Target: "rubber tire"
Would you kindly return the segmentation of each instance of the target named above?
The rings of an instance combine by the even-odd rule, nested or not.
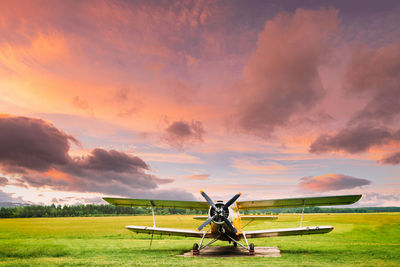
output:
[[[193,250],[198,250],[199,249],[199,245],[196,243],[194,243],[193,248]]]
[[[254,247],[254,243],[251,243],[249,247],[250,248],[249,253],[250,256],[254,256],[255,254]]]
[[[237,246],[237,243],[235,241],[233,245],[236,249]]]

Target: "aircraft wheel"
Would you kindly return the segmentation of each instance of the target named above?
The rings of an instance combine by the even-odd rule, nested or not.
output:
[[[236,249],[237,246],[237,243],[235,241],[233,245]]]
[[[254,248],[254,244],[252,242],[249,247],[250,248],[249,253],[250,256],[254,256],[255,254]]]
[[[193,255],[199,255],[199,245],[196,243],[194,243],[193,248]]]

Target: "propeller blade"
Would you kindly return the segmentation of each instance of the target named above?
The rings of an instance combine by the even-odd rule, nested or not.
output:
[[[210,205],[211,206],[215,209],[217,209],[217,208],[211,199],[204,191],[200,191],[201,194],[206,200]]]
[[[208,218],[203,224],[198,227],[199,232],[200,231],[212,221],[216,216],[216,215],[213,216]]]
[[[236,228],[235,228],[229,220],[225,217],[223,217],[223,218],[225,222],[232,231],[236,234],[237,232]]]
[[[227,208],[233,204],[241,195],[240,191],[238,194],[237,194],[233,197],[227,202],[225,203],[224,207]]]

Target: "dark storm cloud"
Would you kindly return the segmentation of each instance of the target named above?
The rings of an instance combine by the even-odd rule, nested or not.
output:
[[[330,51],[327,40],[336,30],[338,25],[337,10],[332,9],[313,11],[299,9],[293,14],[280,14],[266,23],[265,28],[259,35],[257,48],[244,69],[244,79],[241,84],[242,90],[240,97],[237,101],[239,106],[237,115],[239,127],[244,131],[267,137],[279,126],[285,126],[295,114],[310,111],[325,93],[320,79],[319,67],[325,64],[330,59]]]
[[[77,142],[77,140],[57,129],[51,124],[39,119],[20,117],[0,117],[0,165],[4,173],[9,174],[17,173],[19,177],[15,179],[14,185],[38,187],[46,186],[56,190],[84,192],[99,192],[109,194],[129,196],[144,190],[155,189],[160,184],[172,182],[172,179],[161,179],[145,172],[149,167],[143,160],[138,157],[114,150],[94,149],[87,155],[71,158],[69,155],[70,141]],[[5,178],[1,177],[0,183],[5,183]]]
[[[17,170],[23,168],[40,171],[46,171],[54,164],[67,164],[70,159],[68,153],[70,147],[69,140],[78,143],[76,139],[55,128],[52,124],[45,122],[44,120],[24,117],[0,117],[0,162],[3,167]]]
[[[171,146],[179,150],[183,150],[185,146],[189,143],[198,142],[203,142],[202,138],[205,132],[202,123],[199,121],[192,120],[191,122],[181,121],[175,121],[165,129],[162,139],[164,141]]]
[[[387,156],[379,161],[379,163],[383,164],[394,165],[400,164],[400,152],[398,152]]]
[[[309,151],[316,154],[333,152],[338,151],[342,151],[350,153],[358,153],[366,151],[371,147],[375,145],[382,145],[392,141],[400,141],[399,131],[394,133],[383,127],[377,127],[366,125],[357,125],[357,126],[346,128],[333,135],[327,135],[325,134],[318,137],[311,145]]]
[[[299,187],[305,190],[317,192],[333,191],[336,190],[349,189],[362,186],[367,185],[371,183],[369,180],[365,179],[357,178],[341,174],[336,174],[332,173],[332,174],[323,175],[314,177],[310,176],[301,178],[299,183]]]
[[[120,152],[113,150],[108,151],[101,149],[95,148],[91,153],[91,154],[85,157],[76,159],[75,162],[80,168],[94,170],[105,171],[126,172],[135,171],[139,168],[145,169],[149,169],[148,165],[141,159],[137,157],[128,155],[128,154]]]

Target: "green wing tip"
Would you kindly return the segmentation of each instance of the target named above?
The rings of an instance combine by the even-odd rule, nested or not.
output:
[[[352,200],[355,200],[351,203],[356,203],[357,202],[361,199],[362,195],[363,194],[357,194],[359,195],[354,195],[354,199]]]

